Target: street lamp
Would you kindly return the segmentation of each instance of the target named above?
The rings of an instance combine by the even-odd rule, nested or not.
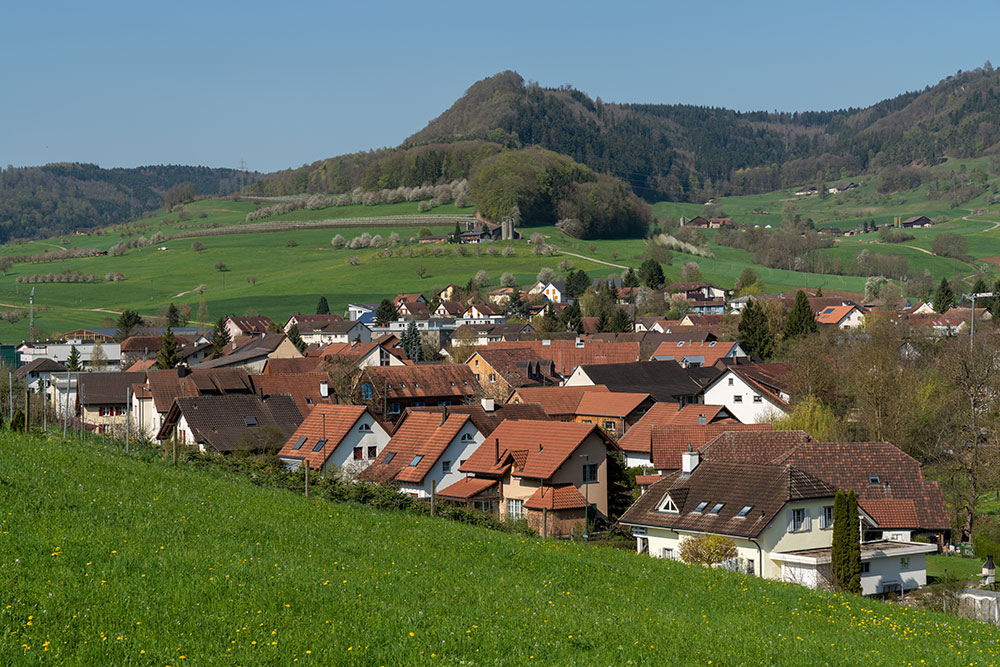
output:
[[[971,298],[972,305],[970,331],[970,350],[973,349],[974,339],[975,307],[975,300],[978,298],[989,298],[994,297],[994,292],[981,292],[979,293],[974,293],[970,295],[963,295],[963,298]]]

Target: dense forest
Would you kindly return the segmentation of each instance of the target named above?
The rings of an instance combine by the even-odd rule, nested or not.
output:
[[[908,92],[863,109],[787,113],[749,112],[689,105],[624,104],[604,103],[570,87],[544,88],[509,70],[476,83],[446,111],[397,149],[332,158],[273,176],[256,187],[261,193],[344,192],[354,188],[377,189],[386,181],[411,186],[470,177],[469,160],[479,151],[538,146],[563,154],[597,171],[620,179],[645,200],[702,201],[716,195],[761,193],[787,187],[845,178],[861,172],[895,166],[934,164],[947,156],[971,157],[994,152],[1000,145],[1000,75],[989,63],[971,72],[960,72],[922,91]],[[408,171],[402,181],[382,180],[387,170],[382,163],[422,165]],[[415,182],[419,173],[427,180]]]
[[[190,183],[196,195],[230,194],[260,178],[260,174],[227,169],[184,166],[148,166],[129,169],[123,168],[103,169],[93,164],[57,163],[39,167],[7,168],[0,171],[0,244],[15,239],[45,238],[120,222],[146,213],[164,205],[164,196],[170,189],[183,183]]]

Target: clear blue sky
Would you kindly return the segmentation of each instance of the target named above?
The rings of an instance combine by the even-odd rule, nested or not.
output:
[[[244,159],[249,169],[273,171],[348,152],[396,145],[444,110],[475,81],[509,68],[546,87],[568,84],[607,102],[693,103],[747,110],[814,110],[866,105],[908,90],[919,89],[961,69],[973,69],[991,58],[1000,65],[994,30],[1000,23],[1000,1],[959,3],[850,1],[813,6],[800,2],[541,2],[242,2],[9,2],[0,17],[0,165],[34,165],[57,161],[93,162],[105,167],[168,163],[235,167]]]

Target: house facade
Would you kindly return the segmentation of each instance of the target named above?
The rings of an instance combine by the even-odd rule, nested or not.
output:
[[[373,462],[389,441],[390,437],[388,433],[366,407],[346,405],[321,405],[314,408],[286,442],[278,454],[280,460],[289,468],[294,470],[306,465],[325,474],[336,472],[346,479],[352,479]]]

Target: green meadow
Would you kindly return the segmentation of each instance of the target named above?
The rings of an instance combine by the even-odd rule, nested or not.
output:
[[[988,665],[1000,660],[1000,630],[992,626],[862,598],[827,593],[581,543],[523,537],[409,513],[382,511],[264,487],[218,467],[171,465],[151,450],[127,455],[112,447],[3,432],[0,436],[0,623],[0,655],[5,664],[113,665],[258,664],[370,665],[432,664],[729,665],[901,664]]]

